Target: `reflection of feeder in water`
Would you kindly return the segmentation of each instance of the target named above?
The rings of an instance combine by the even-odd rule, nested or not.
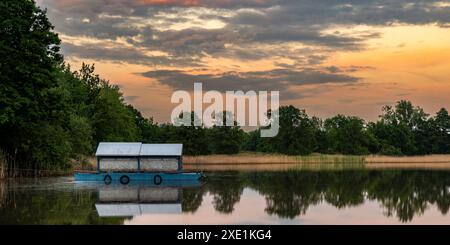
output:
[[[98,189],[98,203],[95,205],[99,216],[103,217],[122,216],[134,216],[143,214],[180,213],[182,212],[181,200],[182,198],[182,187],[160,186],[108,186],[106,185]]]

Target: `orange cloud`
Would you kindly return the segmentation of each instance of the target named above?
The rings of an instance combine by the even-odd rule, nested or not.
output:
[[[193,7],[197,6],[212,7],[222,7],[232,5],[234,2],[235,4],[241,2],[238,0],[217,0],[213,1],[197,0],[140,0],[139,2],[146,5],[172,6],[176,6]],[[257,4],[257,5],[266,3],[268,1],[264,0],[249,0],[244,3],[249,4]]]
[[[197,0],[142,0],[143,3],[147,5],[172,5],[189,6],[197,6],[201,5],[201,1]]]

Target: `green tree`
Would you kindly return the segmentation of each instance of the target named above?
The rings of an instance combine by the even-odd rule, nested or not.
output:
[[[37,7],[34,1],[28,0],[5,0],[0,2],[0,117],[0,148],[12,155],[16,156],[16,161],[21,163],[24,168],[46,165],[53,165],[64,164],[70,150],[66,129],[60,124],[66,117],[64,102],[66,95],[65,91],[60,89],[56,74],[57,68],[63,59],[59,52],[60,41],[44,11]]]
[[[282,153],[292,155],[296,155],[298,154],[303,155],[310,154],[316,147],[316,143],[314,135],[314,127],[313,123],[304,110],[301,110],[291,105],[289,106],[283,106],[279,108],[278,117],[280,127],[278,135],[272,138],[262,139],[262,143],[268,151]],[[267,148],[267,144],[271,146]]]
[[[402,100],[396,103],[395,107],[387,106],[383,107],[383,113],[380,117],[381,119],[376,123],[370,125],[370,131],[380,140],[382,147],[381,152],[395,153],[396,152],[408,155],[423,154],[431,153],[432,149],[429,145],[432,145],[432,125],[428,114],[425,113],[422,108],[413,106],[411,102]]]
[[[154,122],[153,118],[145,118],[140,111],[135,108],[131,105],[127,105],[127,107],[131,114],[134,119],[136,125],[138,129],[138,133],[139,139],[140,140],[146,143],[156,143],[161,141],[160,132],[160,128],[157,123]]]
[[[238,153],[241,147],[243,141],[244,133],[242,129],[238,125],[236,121],[234,121],[233,126],[225,126],[227,121],[233,121],[231,112],[224,112],[222,113],[218,113],[216,116],[217,119],[222,118],[222,121],[215,121],[215,125],[210,128],[207,128],[207,132],[210,151],[215,154],[234,154]]]
[[[94,130],[94,139],[96,142],[105,141],[136,141],[138,138],[138,129],[133,118],[131,113],[124,104],[124,100],[118,86],[105,86],[100,91],[99,97],[94,107],[92,118]]]
[[[160,136],[161,142],[174,143],[183,143],[183,154],[190,155],[205,155],[210,154],[207,137],[207,130],[203,125],[199,126],[194,126],[194,121],[200,122],[200,118],[193,112],[185,112],[179,115],[179,121],[182,118],[190,118],[190,125],[179,125],[178,119],[175,123],[175,125],[171,124],[165,124],[161,125],[160,132]]]
[[[260,138],[260,130],[258,129],[259,130],[255,130],[248,132],[244,132],[243,140],[242,145],[242,149],[246,151],[258,151],[258,147]]]
[[[346,154],[354,154],[359,155],[364,154],[368,154],[369,152],[367,145],[367,136],[364,130],[364,120],[357,117],[339,115],[325,120],[325,128],[328,136],[331,143],[330,147],[332,152]]]
[[[41,103],[45,96],[45,91],[56,86],[56,81],[53,72],[56,65],[61,61],[61,57],[59,53],[59,47],[60,41],[57,35],[53,31],[53,27],[47,18],[45,12],[35,5],[35,1],[25,0],[5,0],[0,2],[0,103],[0,124],[8,124],[12,126],[22,126],[29,121],[41,120],[45,115],[46,112]]]
[[[74,114],[72,114],[69,119],[68,124],[69,129],[68,132],[70,136],[70,141],[72,148],[72,158],[76,158],[79,156],[86,155],[92,153],[93,147],[92,149],[93,143],[93,131],[91,125],[89,121],[86,117],[79,116]]]
[[[44,11],[37,7],[34,1],[24,0],[15,1],[5,0],[0,3],[0,135],[0,148],[14,158],[15,166],[9,164],[9,168],[57,169],[70,167],[69,160],[83,155],[90,154],[99,141],[130,141],[138,139],[141,135],[118,87],[111,85],[94,72],[94,66],[83,64],[80,71],[72,72],[69,66],[64,64],[59,51],[60,41]]]
[[[432,119],[433,129],[433,144],[432,149],[433,147],[433,153],[446,154],[450,153],[450,117],[448,112],[445,108],[441,108],[436,114],[436,116]]]

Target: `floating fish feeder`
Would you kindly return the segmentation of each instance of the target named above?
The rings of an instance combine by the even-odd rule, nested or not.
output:
[[[199,180],[203,175],[198,172],[187,172],[183,171],[182,158],[182,144],[145,144],[138,142],[101,142],[98,147],[96,152],[97,162],[97,171],[94,173],[76,172],[75,175],[75,181],[103,181],[107,184],[117,181],[123,184],[127,184],[131,181],[151,181],[155,184],[160,184],[164,181],[182,181]]]

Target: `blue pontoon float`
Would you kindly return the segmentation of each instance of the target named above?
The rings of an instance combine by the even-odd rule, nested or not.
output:
[[[102,181],[107,184],[118,181],[122,184],[127,184],[130,182],[151,182],[157,185],[167,181],[197,181],[204,176],[198,172],[187,172],[183,171],[182,160],[182,144],[145,144],[138,142],[101,142],[98,147],[96,152],[97,162],[97,172],[76,172],[74,176],[76,181]]]

